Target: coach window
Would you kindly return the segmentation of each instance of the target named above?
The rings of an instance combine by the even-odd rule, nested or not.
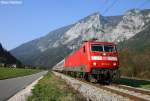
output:
[[[84,45],[83,47],[83,52],[85,53],[86,52],[85,47]]]

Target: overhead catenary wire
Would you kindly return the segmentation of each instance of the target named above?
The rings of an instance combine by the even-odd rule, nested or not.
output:
[[[141,3],[138,7],[138,8],[142,8],[143,7],[148,3],[150,2],[150,0],[145,0],[145,1]]]
[[[119,0],[115,0],[104,10],[103,15],[107,13],[117,2]]]
[[[105,0],[104,3],[105,5],[105,3],[109,2],[109,0]]]

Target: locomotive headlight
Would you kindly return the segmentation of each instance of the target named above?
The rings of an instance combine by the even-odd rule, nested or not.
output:
[[[106,53],[101,54],[104,56],[106,56]]]
[[[102,60],[102,57],[100,56],[91,56],[91,59],[94,60]]]
[[[96,66],[96,62],[93,62],[93,66]]]
[[[115,62],[114,61],[113,66],[116,66],[118,64]]]

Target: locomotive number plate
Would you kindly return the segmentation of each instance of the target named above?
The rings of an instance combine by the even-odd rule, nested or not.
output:
[[[109,63],[101,63],[101,65],[108,66],[111,64]]]

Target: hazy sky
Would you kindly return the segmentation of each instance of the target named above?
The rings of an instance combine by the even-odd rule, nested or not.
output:
[[[11,2],[7,0],[0,0],[0,41],[3,45],[5,48],[9,50],[14,48],[23,43],[34,39],[45,35],[49,32],[60,27],[68,25],[73,23],[84,17],[85,17],[95,12],[99,12],[103,15],[106,16],[115,15],[119,15],[124,14],[124,12],[130,9],[135,8],[142,8],[140,9],[150,8],[150,0],[11,0]]]

